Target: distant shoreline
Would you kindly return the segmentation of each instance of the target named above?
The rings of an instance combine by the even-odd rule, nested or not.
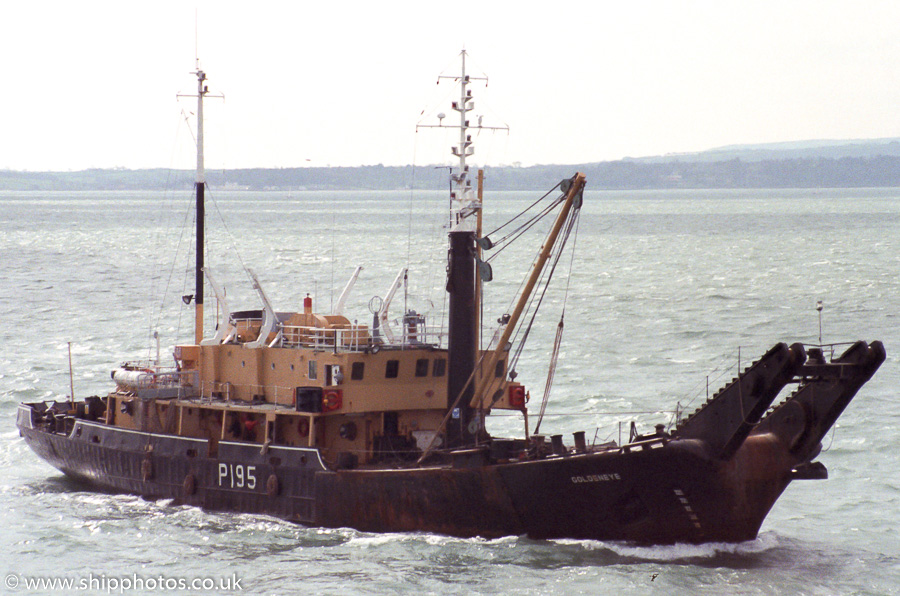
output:
[[[900,157],[882,156],[873,158],[807,159],[773,160],[748,162],[737,159],[720,162],[697,162],[643,163],[623,161],[588,164],[485,168],[486,184],[493,190],[541,190],[578,171],[585,172],[592,190],[777,188],[900,187]],[[346,168],[304,168],[207,171],[208,182],[213,188],[241,190],[383,190],[426,189],[438,190],[447,188],[447,169],[435,170],[433,166],[407,166],[362,166]],[[73,172],[30,172],[0,171],[0,190],[37,191],[120,190],[168,190],[193,188],[194,173],[188,170],[149,169],[145,170],[98,169]]]
[[[567,165],[489,166],[485,168],[487,185],[493,190],[541,190],[578,171],[585,172],[592,190],[775,188],[809,188],[900,187],[900,139],[883,139],[874,141],[830,141],[721,148],[699,153]],[[394,166],[372,165],[353,167],[257,168],[206,171],[208,182],[213,188],[256,190],[363,190],[447,189],[447,168],[443,166]],[[40,172],[0,170],[0,190],[168,190],[193,187],[194,174],[191,170],[153,169],[131,170],[116,168],[61,172]]]

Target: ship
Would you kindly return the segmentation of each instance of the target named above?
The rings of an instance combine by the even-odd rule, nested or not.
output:
[[[184,298],[196,309],[194,341],[174,346],[171,366],[148,360],[125,363],[113,370],[109,394],[19,404],[16,427],[30,448],[53,467],[97,490],[127,493],[211,511],[269,515],[311,527],[350,528],[364,532],[420,532],[462,537],[527,536],[534,539],[586,539],[646,545],[754,540],[769,511],[793,480],[827,479],[827,470],[819,460],[821,441],[856,394],[886,359],[881,341],[826,344],[777,343],[692,411],[642,434],[633,423],[627,439],[599,444],[580,430],[568,441],[560,434],[529,432],[530,389],[519,380],[512,338],[524,326],[536,292],[549,277],[585,200],[585,176],[577,173],[553,187],[545,214],[552,222],[510,312],[483,317],[481,290],[493,276],[485,255],[495,244],[482,230],[483,180],[480,172],[471,176],[467,159],[474,153],[471,116],[475,78],[467,73],[463,51],[461,73],[450,77],[461,92],[452,105],[459,123],[434,125],[458,129],[459,141],[451,150],[460,163],[451,177],[447,272],[448,323],[445,335],[428,324],[425,315],[411,310],[392,320],[388,308],[407,271],[401,270],[385,297],[371,301],[372,325],[361,324],[342,314],[345,299],[359,273],[357,269],[331,313],[316,313],[307,294],[301,312],[276,311],[255,276],[252,281],[262,307],[232,312],[200,249],[196,251],[194,296]],[[203,102],[210,90],[197,63],[197,108],[196,247],[204,247]],[[524,432],[518,437],[495,437],[486,430],[485,418],[495,412],[522,417]],[[212,288],[219,314],[214,332],[204,333],[204,289]]]

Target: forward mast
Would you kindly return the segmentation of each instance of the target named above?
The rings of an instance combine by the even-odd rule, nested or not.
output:
[[[207,79],[206,73],[201,69],[197,58],[195,71],[191,73],[197,77],[198,90],[196,96],[188,95],[179,95],[178,97],[197,97],[196,168],[195,183],[196,205],[196,251],[195,274],[195,292],[193,297],[195,305],[195,342],[198,346],[203,341],[204,325],[203,321],[204,311],[204,288],[203,284],[205,240],[205,196],[206,176],[204,158],[204,97],[210,93],[208,87],[205,83]],[[223,97],[221,94],[213,97]]]

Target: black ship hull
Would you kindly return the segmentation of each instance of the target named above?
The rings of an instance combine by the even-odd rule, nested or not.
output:
[[[118,491],[219,511],[266,514],[312,526],[347,527],[373,532],[430,532],[463,537],[521,535],[537,538],[564,538],[629,541],[644,544],[736,542],[754,539],[773,504],[793,480],[828,477],[823,465],[812,460],[819,454],[820,441],[852,398],[883,362],[886,354],[880,342],[858,342],[827,365],[821,358],[807,360],[803,346],[778,345],[671,432],[641,437],[626,445],[599,450],[530,453],[519,451],[516,459],[492,445],[450,453],[442,465],[384,469],[334,469],[325,464],[318,449],[209,440],[126,429],[68,416],[62,429],[36,424],[38,404],[21,404],[17,422],[21,435],[38,455],[66,474],[105,490]],[[777,407],[768,409],[776,394],[793,380],[799,387]]]
[[[67,436],[27,427],[27,406],[23,406],[20,422],[22,436],[37,454],[62,472],[104,490],[129,493],[219,511],[265,514],[313,526],[348,527],[374,532],[424,531],[464,537],[481,536],[527,535],[534,538],[576,538],[656,543],[748,540],[754,538],[769,509],[791,480],[791,465],[765,469],[766,478],[734,478],[732,465],[713,463],[688,442],[671,441],[663,447],[554,457],[536,461],[474,465],[478,452],[454,466],[391,470],[328,470],[316,449],[270,447],[264,454],[258,445],[219,442],[217,457],[209,457],[207,441],[125,430],[79,420]],[[744,447],[748,459],[774,456],[763,441],[750,440]]]

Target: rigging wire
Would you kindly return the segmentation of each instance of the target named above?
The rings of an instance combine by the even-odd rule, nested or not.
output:
[[[580,219],[577,214],[573,218],[575,229],[575,235],[573,239],[570,255],[569,274],[567,275],[563,299],[562,309],[558,325],[550,360],[545,388],[537,423],[533,434],[539,434],[539,429],[544,417],[549,399],[554,378],[563,336],[564,328],[564,320],[568,297],[574,265],[574,255],[577,242],[578,228],[578,223]]]
[[[418,129],[414,141],[409,200],[408,233],[406,267],[409,272],[412,264],[411,260],[413,239],[413,225],[418,167]],[[425,305],[431,304],[430,312],[434,307],[435,302],[433,294],[436,288],[434,281],[436,273],[436,268],[428,266],[422,294],[425,296]],[[437,229],[443,229],[443,225],[437,224],[431,219],[433,233],[428,235],[429,240],[424,252],[425,255],[438,255],[441,236]],[[446,292],[441,292],[441,309],[439,313],[440,321],[437,334],[439,342],[443,339],[447,307],[447,299]]]
[[[577,215],[577,211],[573,211],[565,225],[561,238],[553,248],[550,257],[551,267],[544,268],[537,286],[545,288],[541,293],[539,299],[537,293],[533,294],[530,306],[528,311],[535,302],[539,305],[543,298],[550,280],[547,276],[552,276],[570,234],[573,217]],[[536,254],[533,262],[537,262],[539,255]],[[534,320],[535,312],[531,319]],[[517,238],[522,235],[520,233]]]
[[[180,122],[182,114],[178,114],[174,128],[175,133],[165,180],[163,187],[163,200],[157,204],[154,239],[152,244],[156,249],[151,251],[154,257],[152,267],[151,283],[149,284],[147,298],[149,309],[147,321],[148,329],[147,337],[148,345],[147,360],[151,362],[154,348],[153,336],[154,332],[158,332],[159,323],[171,276],[165,277],[162,247],[168,245],[169,230],[174,228],[168,224],[166,216],[174,212],[170,204],[173,195],[172,191],[175,156],[181,132]],[[163,294],[163,300],[157,307],[157,299],[160,294],[160,285],[166,280],[166,290]]]
[[[416,161],[418,145],[418,135],[417,132],[414,136],[413,159],[410,184],[409,205],[408,230],[406,267],[409,269],[411,260],[412,233],[412,222],[413,206],[415,193],[416,171]]]
[[[190,281],[190,266],[184,269],[184,275],[181,293],[185,297]],[[183,308],[179,308],[176,326],[176,337],[180,335],[182,319],[185,309]],[[192,247],[194,247],[194,237],[192,234],[188,234],[188,245],[186,251],[186,256],[190,256]],[[196,225],[196,213],[194,210],[193,212],[195,216],[191,220],[192,224],[191,229]],[[193,299],[197,299],[195,295]]]
[[[536,287],[541,290],[537,292],[533,292],[523,313],[523,318],[531,315],[528,324],[517,328],[511,338],[511,343],[517,346],[510,356],[509,366],[511,370],[515,369],[536,317],[537,312],[548,286],[546,279],[551,268],[544,268],[538,280]]]
[[[242,269],[247,276],[248,280],[253,281],[253,277],[238,248],[235,236],[232,232],[222,212],[219,208],[219,204],[215,197],[214,193],[209,192],[206,196],[210,199],[222,225],[226,232],[231,244],[231,248],[234,252],[239,262]]]
[[[545,199],[555,190],[560,186],[557,184],[535,202],[495,230],[502,229],[521,216],[541,201]],[[520,280],[517,290],[513,293],[505,312],[509,312],[512,308],[527,282],[527,275]],[[522,230],[486,260],[488,262],[507,246],[519,238],[526,230]],[[539,257],[539,253],[534,256],[529,267],[533,269]],[[534,294],[533,293],[529,303],[528,309],[525,313],[526,317],[534,301]],[[522,327],[515,331],[515,335],[512,339],[514,344]],[[527,225],[527,229],[531,229],[538,221],[531,221]],[[540,285],[547,271],[546,267],[542,272],[539,284]],[[544,208],[541,218],[549,215],[550,211]],[[489,347],[493,345],[493,342],[499,338],[499,332],[491,340]],[[552,200],[554,205],[559,203],[564,197]],[[510,233],[507,237],[513,236]],[[495,244],[493,248],[498,248]]]
[[[540,426],[544,418],[556,369],[564,328],[564,314],[562,314],[558,323],[550,360],[549,367],[542,400],[536,425],[532,434],[537,436],[540,431]]]
[[[510,359],[510,366],[512,370],[519,359],[532,329],[538,312],[542,304],[559,261],[566,244],[580,213],[580,209],[575,209],[570,214],[561,239],[554,248],[551,256],[552,265],[543,271],[540,282],[542,289],[538,297],[533,295],[528,307],[531,317],[516,348]]]
[[[182,246],[185,241],[185,232],[188,228],[188,223],[192,209],[186,209],[179,237],[176,245],[175,254],[172,260],[162,299],[154,326],[158,328],[162,315],[162,311],[168,298],[169,289],[174,277],[175,270],[178,257],[181,252]],[[193,239],[191,238],[185,253],[190,254],[190,249],[193,243]],[[176,329],[180,331],[180,314],[183,309],[179,308],[179,312],[178,325]],[[185,284],[182,289],[182,295],[184,295]]]
[[[549,190],[543,195],[537,199],[530,205],[524,209],[518,214],[514,216],[509,220],[485,235],[488,236],[495,234],[510,224],[533,208],[542,201],[544,200],[560,187],[560,183]]]
[[[332,217],[330,234],[331,238],[330,278],[331,276],[330,285],[330,311],[334,313],[334,292],[335,288],[334,277],[335,253],[335,247],[336,225],[335,218],[336,216],[334,211],[332,211]]]
[[[486,261],[491,261],[513,242],[523,235],[545,217],[551,214],[556,207],[564,201],[564,197],[561,197],[547,206],[530,220],[521,225],[506,236],[500,239],[495,246],[500,246],[493,254]]]

